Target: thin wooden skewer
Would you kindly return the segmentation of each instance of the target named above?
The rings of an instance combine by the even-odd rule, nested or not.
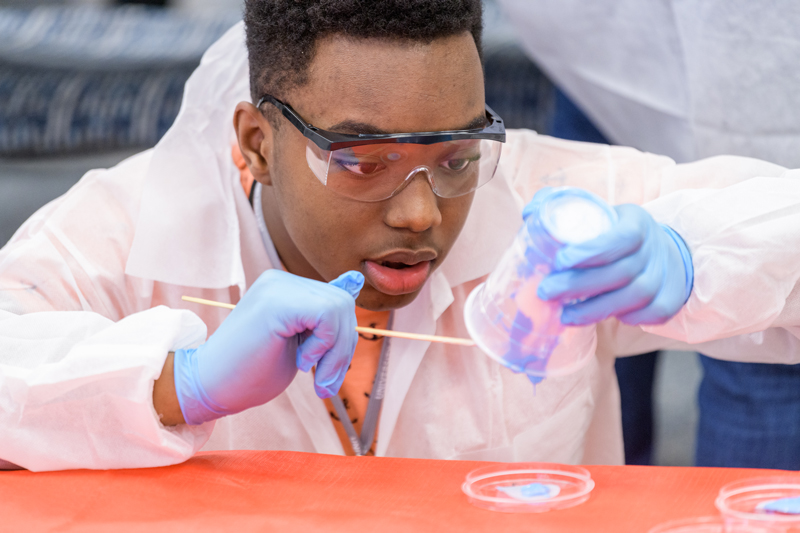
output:
[[[442,336],[411,333],[357,326],[356,331],[360,333],[415,340],[444,343],[469,347],[476,346],[475,342],[469,339]],[[234,309],[236,305],[187,296],[182,296],[182,300],[203,305],[211,306],[228,309]]]

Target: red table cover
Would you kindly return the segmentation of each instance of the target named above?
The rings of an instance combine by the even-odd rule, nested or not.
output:
[[[722,485],[735,480],[784,472],[748,469],[589,466],[596,486],[589,500],[577,507],[540,514],[505,514],[471,507],[461,489],[466,473],[487,463],[367,457],[345,457],[278,451],[206,452],[181,465],[161,468],[112,471],[75,471],[44,473],[0,472],[0,531],[112,531],[116,532],[191,531],[319,531],[342,532],[512,531],[561,532],[581,531],[645,533],[652,526],[667,520],[717,514],[713,501]]]

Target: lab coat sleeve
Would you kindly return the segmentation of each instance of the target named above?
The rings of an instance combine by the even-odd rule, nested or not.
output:
[[[509,135],[510,165],[515,167],[513,186],[525,203],[542,186],[577,186],[593,191],[611,203],[636,203],[644,206],[658,222],[669,225],[683,237],[691,252],[695,274],[693,292],[683,309],[665,325],[631,328],[612,320],[600,325],[602,339],[613,344],[615,353],[628,355],[658,348],[697,349],[716,357],[743,361],[800,363],[797,339],[800,323],[800,291],[794,291],[800,277],[800,178],[800,173],[764,161],[734,156],[721,156],[677,166],[672,160],[628,148],[564,141],[521,131]]]
[[[184,425],[168,428],[160,424],[152,402],[153,384],[161,372],[168,351],[200,343],[205,337],[205,325],[190,312],[159,307],[135,314],[115,323],[96,313],[84,312],[45,312],[19,315],[0,310],[0,458],[30,470],[39,471],[85,468],[97,469],[151,467],[179,463],[191,457],[210,436],[210,427],[198,429]]]
[[[65,196],[43,208],[26,223],[0,252],[0,460],[36,471],[81,468],[97,469],[149,467],[180,463],[193,455],[208,439],[214,423],[193,427],[183,425],[170,429],[161,424],[152,402],[153,386],[170,351],[197,345],[205,339],[207,329],[201,319],[190,312],[152,306],[152,283],[124,276],[125,255],[129,246],[137,204],[138,178],[147,164],[147,156],[138,156],[111,170],[90,173]]]
[[[795,289],[800,279],[800,171],[783,171],[776,176],[760,170],[754,160],[729,157],[717,157],[700,163],[721,168],[732,167],[740,161],[753,168],[749,178],[723,188],[678,189],[645,205],[656,220],[670,226],[681,235],[691,251],[695,274],[692,294],[684,307],[673,319],[663,325],[642,327],[644,331],[694,344],[737,335],[750,334],[772,328],[785,328],[790,335],[800,323],[800,303]],[[671,173],[680,174],[684,165],[679,165]],[[702,185],[702,175],[695,180]]]

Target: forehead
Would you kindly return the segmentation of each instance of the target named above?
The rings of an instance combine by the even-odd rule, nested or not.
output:
[[[323,130],[345,121],[370,124],[385,132],[437,131],[461,128],[483,113],[484,105],[483,73],[478,52],[471,34],[465,33],[424,43],[375,39],[356,39],[339,36],[326,37],[317,43],[315,56],[310,66],[307,85],[292,91],[289,101],[306,120]]]

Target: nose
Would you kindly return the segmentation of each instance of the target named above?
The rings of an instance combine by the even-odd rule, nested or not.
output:
[[[387,201],[388,207],[385,214],[385,222],[388,226],[399,229],[406,229],[416,233],[423,232],[441,224],[442,218],[438,203],[439,199],[434,193],[431,186],[427,169],[421,169],[412,177],[408,179],[404,188],[398,193]]]

